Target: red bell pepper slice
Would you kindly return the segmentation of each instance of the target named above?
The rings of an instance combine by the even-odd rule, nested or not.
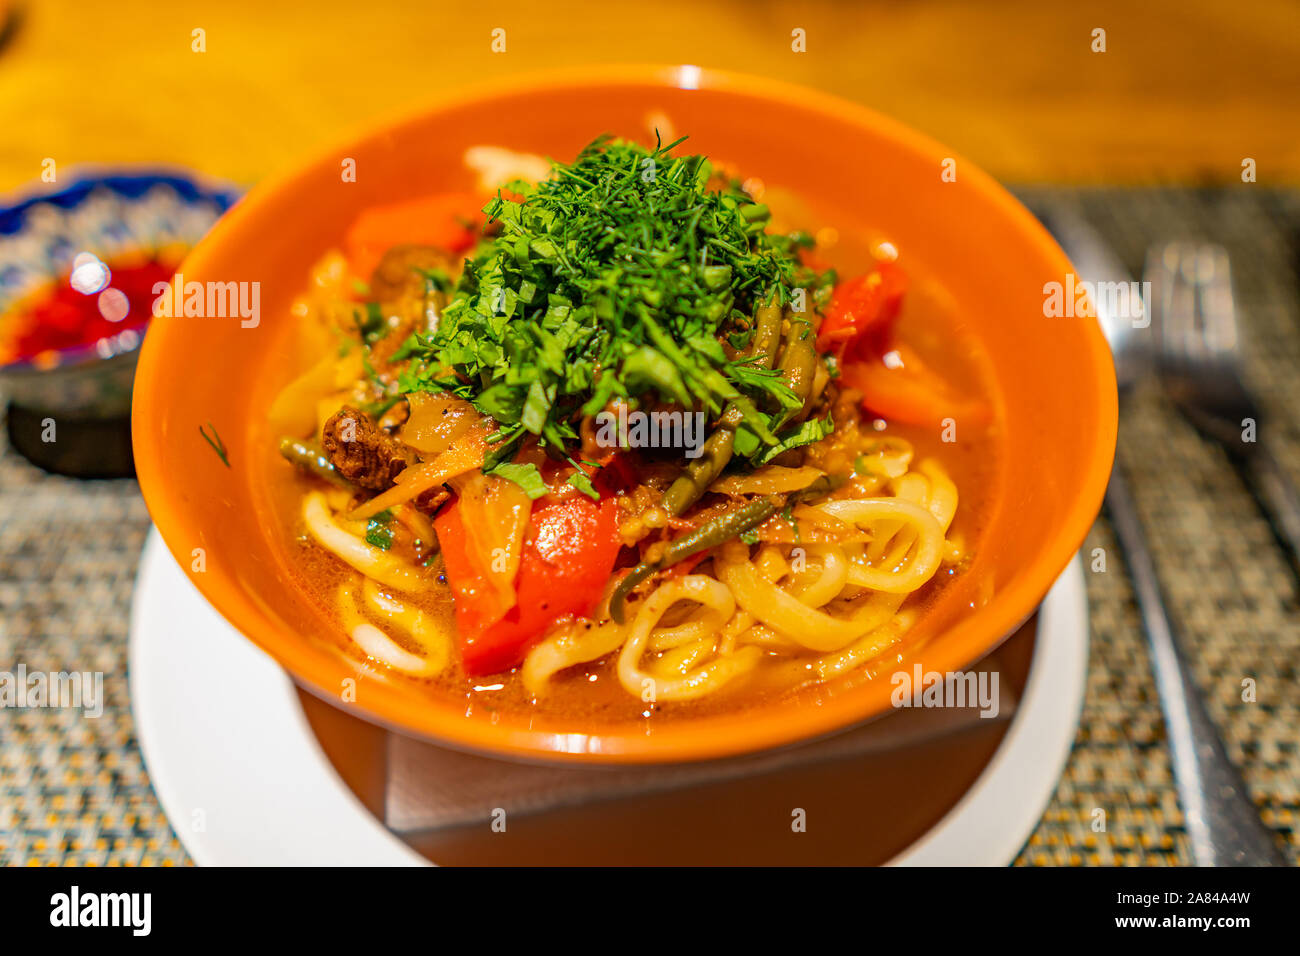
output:
[[[493,618],[487,582],[474,571],[466,551],[466,533],[454,501],[434,520],[448,581],[454,597],[458,642],[464,669],[470,677],[498,673],[517,666],[533,643],[560,617],[590,613],[610,577],[621,545],[617,531],[617,506],[611,498],[597,504],[585,496],[576,496],[533,508],[525,538],[516,588],[517,602],[503,617]]]
[[[841,382],[863,393],[862,405],[888,421],[941,428],[944,420],[950,418],[962,425],[968,424],[981,427],[989,423],[990,408],[983,400],[959,397],[943,378],[925,366],[913,350],[902,344],[896,344],[890,349],[897,361],[887,364],[881,356],[871,353],[858,360],[846,360],[840,370]]]
[[[898,315],[908,286],[907,274],[893,261],[881,261],[871,273],[847,280],[836,286],[818,333],[818,345],[821,352],[834,352],[842,356],[847,352],[856,353],[855,346],[864,341],[868,333],[885,330]]]

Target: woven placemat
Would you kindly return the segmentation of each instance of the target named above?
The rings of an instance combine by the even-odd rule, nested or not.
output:
[[[0,455],[0,669],[14,674],[21,665],[28,673],[99,672],[103,675],[103,713],[94,719],[73,708],[0,709],[0,864],[144,865],[188,863],[188,856],[176,838],[152,791],[135,734],[127,690],[127,641],[130,601],[138,559],[150,521],[135,481],[79,481],[45,475],[5,448]]]
[[[126,642],[131,589],[149,518],[133,481],[80,482],[43,475],[6,450],[0,451],[0,670],[103,672],[106,702],[99,719],[60,709],[0,710],[0,864],[181,864],[189,862],[150,789],[132,725],[126,686]],[[1202,441],[1154,390],[1142,389],[1124,405],[1120,442],[1166,589],[1194,647],[1197,674],[1231,755],[1241,768],[1265,821],[1287,840],[1292,861],[1299,862],[1300,738],[1300,620],[1295,581],[1245,485],[1216,448]],[[1021,865],[1186,865],[1192,860],[1173,783],[1163,725],[1125,569],[1104,518],[1089,535],[1085,557],[1102,548],[1107,570],[1087,573],[1092,632],[1087,694],[1073,753],[1052,801],[1017,862]],[[1300,301],[1296,267],[1300,259],[1300,197],[1246,186],[1225,192],[1022,189],[1021,196],[1036,210],[1071,205],[1093,222],[1136,274],[1148,245],[1165,238],[1200,235],[1224,243],[1232,254],[1250,369],[1286,465],[1300,475],[1300,435],[1294,409],[1300,409]],[[1256,681],[1256,703],[1241,700],[1244,678]]]
[[[1300,696],[1295,679],[1300,660],[1300,627],[1294,578],[1253,498],[1220,449],[1200,438],[1155,388],[1142,386],[1122,404],[1118,455],[1128,474],[1172,611],[1181,620],[1210,711],[1267,824],[1284,836],[1292,863],[1300,861],[1300,836],[1295,830],[1300,782]],[[1185,865],[1193,861],[1174,788],[1165,732],[1129,582],[1111,530],[1103,517],[1088,536],[1085,558],[1103,548],[1107,570],[1087,573],[1092,630],[1088,687],[1074,751],[1048,810],[1018,860],[1018,864]],[[1231,254],[1249,375],[1269,416],[1264,424],[1291,474],[1300,475],[1300,444],[1294,410],[1300,409],[1300,299],[1296,268],[1300,235],[1300,195],[1272,193],[1246,185],[1229,191],[1020,190],[1021,198],[1040,214],[1065,205],[1091,221],[1137,278],[1146,252],[1153,243],[1187,236],[1221,242]],[[1242,700],[1244,679],[1256,681],[1256,703]]]

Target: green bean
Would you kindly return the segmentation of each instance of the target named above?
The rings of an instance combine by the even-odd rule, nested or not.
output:
[[[665,495],[664,504],[670,515],[678,517],[693,505],[722,472],[732,457],[735,431],[743,419],[740,409],[733,403],[728,403],[715,430],[705,442],[701,456],[689,462]],[[770,370],[774,363],[781,334],[782,310],[774,298],[769,304],[759,306],[755,312],[755,332],[747,354],[755,359],[754,365]]]
[[[290,437],[285,437],[280,440],[279,447],[280,452],[285,459],[300,469],[314,476],[346,489],[353,489],[352,485],[339,473],[320,447],[313,443]]]
[[[697,501],[722,471],[732,456],[736,425],[729,426],[720,424],[705,442],[700,457],[688,462],[683,471],[664,494],[663,505],[670,515],[679,517]]]
[[[806,487],[795,492],[787,500],[787,504],[801,504],[823,496],[835,490],[847,481],[847,476],[839,475],[823,474]]]
[[[803,409],[811,396],[817,361],[810,325],[807,321],[789,316],[787,322],[787,328],[780,366],[783,379],[800,401],[799,405],[785,410],[778,418],[773,427],[774,430],[779,429]]]
[[[771,496],[752,500],[741,508],[718,517],[672,542],[656,561],[644,561],[633,568],[620,582],[610,598],[610,614],[617,623],[623,624],[625,619],[624,608],[626,596],[638,585],[655,573],[672,566],[697,553],[717,546],[742,534],[766,520],[777,511],[777,500]]]
[[[829,372],[824,362],[819,359],[815,365],[811,391],[803,406],[794,417],[793,422],[803,422],[820,400],[830,379]]]
[[[770,303],[758,307],[755,312],[755,332],[748,355],[756,360],[753,365],[767,369],[773,368],[780,339],[783,312],[774,295]]]

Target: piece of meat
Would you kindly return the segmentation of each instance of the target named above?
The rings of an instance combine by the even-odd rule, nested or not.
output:
[[[390,487],[399,473],[415,461],[415,454],[400,442],[382,430],[369,415],[351,406],[344,406],[327,421],[322,432],[322,445],[330,461],[341,475],[360,487],[375,491],[383,491]]]

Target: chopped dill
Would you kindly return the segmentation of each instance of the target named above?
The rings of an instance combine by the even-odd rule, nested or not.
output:
[[[212,431],[210,437],[201,424],[198,430],[204,439],[214,451],[226,467],[230,468],[227,451],[214,425],[209,421],[206,427]]]

